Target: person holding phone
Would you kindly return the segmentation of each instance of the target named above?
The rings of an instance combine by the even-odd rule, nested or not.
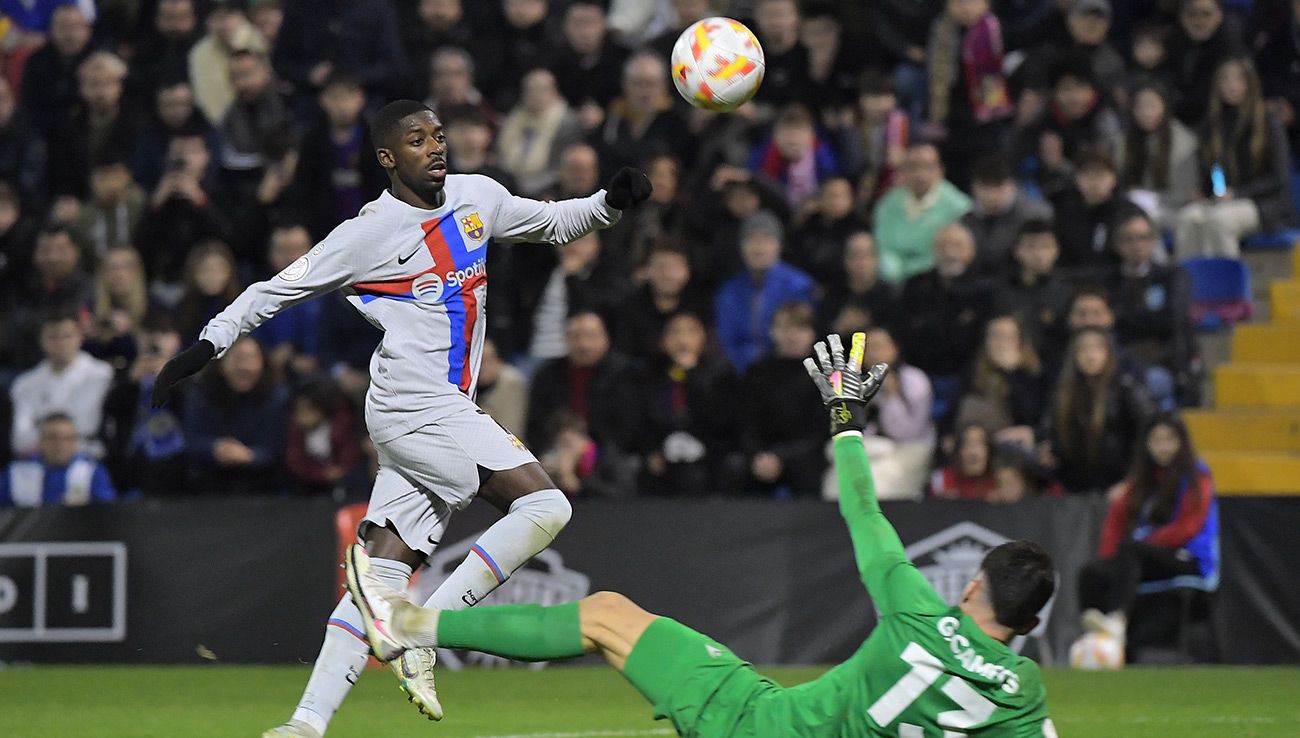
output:
[[[1181,259],[1199,256],[1237,257],[1241,238],[1259,232],[1275,231],[1297,222],[1289,186],[1290,151],[1284,129],[1274,114],[1264,106],[1260,79],[1249,56],[1231,56],[1217,68],[1206,120],[1200,134],[1203,199],[1185,206],[1178,214],[1175,235],[1176,255]]]

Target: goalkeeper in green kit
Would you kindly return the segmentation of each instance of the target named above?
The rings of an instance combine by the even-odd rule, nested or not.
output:
[[[681,736],[707,738],[944,738],[968,735],[1055,738],[1038,666],[1008,649],[1011,638],[1032,629],[1055,584],[1049,555],[1036,544],[1017,540],[990,550],[957,606],[948,607],[906,557],[901,542],[879,508],[861,436],[868,404],[889,368],[881,363],[860,374],[865,338],[856,333],[847,360],[838,335],[816,345],[817,359],[805,362],[830,412],[842,515],[849,528],[860,576],[880,613],[877,627],[852,657],[813,681],[793,688],[780,688],[712,639],[673,620],[648,613],[620,594],[603,592],[560,606],[512,605],[443,612],[414,606],[372,574],[364,548],[354,544],[346,553],[347,585],[361,611],[374,655],[387,662],[409,648],[440,646],[476,650],[516,660],[558,660],[598,652],[652,703],[657,718],[669,718]]]

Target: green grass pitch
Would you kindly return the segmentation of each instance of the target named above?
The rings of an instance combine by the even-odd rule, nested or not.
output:
[[[20,667],[0,669],[0,735],[9,738],[87,737],[91,738],[254,737],[287,717],[308,675],[306,667]],[[651,721],[647,705],[614,671],[595,667],[562,667],[543,670],[477,670],[443,673],[439,689],[449,716],[440,724],[428,723],[409,706],[386,670],[369,670],[331,725],[330,738],[621,738],[674,735],[665,723]],[[1062,738],[1109,738],[1173,736],[1180,738],[1276,738],[1300,735],[1300,669],[1234,668],[1136,668],[1117,673],[1047,672],[1050,708]],[[785,685],[816,677],[819,669],[765,669]]]

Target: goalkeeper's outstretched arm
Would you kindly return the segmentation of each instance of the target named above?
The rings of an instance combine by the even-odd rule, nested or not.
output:
[[[846,363],[839,336],[829,336],[825,345],[819,342],[815,348],[819,362],[808,359],[805,364],[830,411],[834,450],[834,464],[840,492],[839,499],[840,511],[848,527],[861,579],[883,616],[904,611],[936,612],[946,608],[935,591],[908,560],[899,537],[880,509],[868,458],[862,440],[867,404],[879,388],[888,367],[883,364],[874,365],[865,375],[859,374],[865,345],[865,335],[854,334],[852,347]]]

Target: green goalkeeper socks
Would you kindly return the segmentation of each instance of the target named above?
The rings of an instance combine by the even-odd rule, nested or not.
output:
[[[521,661],[543,661],[576,657],[584,653],[580,624],[578,602],[546,607],[531,604],[481,607],[458,611],[442,611],[438,613],[437,644],[442,647],[469,649]]]

